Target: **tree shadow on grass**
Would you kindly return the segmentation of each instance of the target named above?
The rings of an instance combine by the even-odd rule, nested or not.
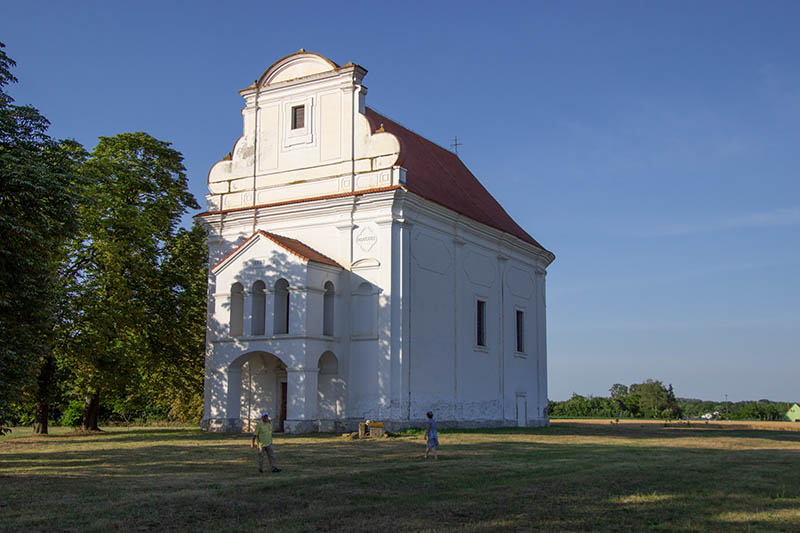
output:
[[[13,472],[14,483],[0,483],[0,500],[11,498],[15,513],[9,526],[30,529],[135,528],[179,529],[196,528],[310,530],[374,529],[413,530],[430,528],[447,529],[643,530],[650,529],[727,530],[754,527],[791,530],[800,527],[800,516],[794,515],[800,501],[800,450],[730,450],[682,448],[666,446],[641,447],[636,444],[556,443],[507,440],[443,443],[440,462],[422,461],[420,440],[392,439],[375,442],[292,438],[276,443],[276,457],[284,470],[280,475],[256,474],[254,451],[223,440],[212,447],[204,440],[119,449],[36,451],[2,454],[1,473]],[[40,510],[36,502],[46,481],[49,507],[61,512],[50,525],[32,521]],[[70,496],[91,503],[92,512],[108,521],[93,525],[69,506]]]
[[[636,530],[645,529],[732,530],[757,525],[766,529],[800,529],[800,481],[794,473],[800,470],[800,446],[783,450],[706,448],[701,446],[640,445],[641,439],[669,439],[676,437],[769,439],[778,436],[789,445],[798,441],[792,433],[750,430],[677,430],[660,426],[559,424],[550,428],[502,428],[441,433],[440,462],[422,461],[422,441],[412,438],[351,441],[325,435],[276,437],[276,452],[283,474],[258,476],[255,452],[247,447],[249,435],[209,433],[191,429],[159,428],[108,431],[100,434],[15,440],[12,453],[0,453],[0,474],[10,482],[0,484],[0,500],[17,510],[11,529],[86,529],[87,515],[75,515],[68,494],[92,503],[107,520],[87,529],[131,528],[320,529],[497,529]],[[48,523],[34,521],[40,509],[34,505],[45,486],[52,507],[61,511]],[[602,439],[603,443],[569,442],[571,436]],[[459,442],[458,432],[471,436]],[[559,443],[546,442],[552,435]]]
[[[143,428],[121,429],[114,428],[96,432],[76,430],[72,432],[47,435],[32,435],[15,437],[17,442],[21,442],[32,439],[45,440],[88,443],[97,442],[148,442],[192,440],[215,441],[233,440],[245,438],[246,434],[236,433],[217,433],[204,431],[198,428]]]
[[[128,442],[193,441],[198,440],[211,442],[216,441],[232,441],[250,439],[253,434],[248,432],[235,433],[215,432],[206,431],[199,428],[137,428],[126,429],[114,428],[96,432],[76,430],[71,432],[43,435],[34,434],[21,436],[14,436],[13,442],[18,444],[27,441],[64,441],[88,443],[97,442]],[[333,437],[339,437],[339,433],[323,433],[297,434],[275,433],[274,438],[280,440],[288,440],[299,439],[317,441],[328,441]],[[12,442],[10,438],[7,442]]]

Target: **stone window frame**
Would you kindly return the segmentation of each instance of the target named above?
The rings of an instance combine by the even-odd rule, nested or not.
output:
[[[282,109],[284,119],[283,121],[284,139],[283,148],[290,148],[301,145],[311,144],[313,140],[314,110],[314,98],[309,96],[304,98],[294,99],[283,102]],[[304,124],[302,128],[292,128],[293,124],[293,110],[299,106],[304,106]]]

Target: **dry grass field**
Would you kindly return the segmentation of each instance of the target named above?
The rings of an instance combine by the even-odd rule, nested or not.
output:
[[[22,429],[0,439],[0,529],[14,531],[203,530],[443,530],[532,529],[541,530],[800,531],[800,424],[695,423],[683,424],[594,421],[555,421],[550,428],[441,432],[440,461],[423,460],[424,445],[419,434],[376,440],[348,440],[335,435],[277,436],[275,446],[281,474],[259,474],[247,435],[208,434],[192,428],[110,429],[99,434],[78,434],[63,429],[42,438]]]
[[[658,426],[670,428],[715,429],[742,430],[800,431],[800,422],[764,421],[721,420],[705,421],[694,420],[688,421],[674,421],[631,419],[622,418],[617,420],[578,419],[555,419],[550,422],[556,424],[585,424],[592,425],[616,423],[635,426]]]

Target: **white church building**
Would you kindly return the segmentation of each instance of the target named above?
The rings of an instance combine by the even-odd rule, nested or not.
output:
[[[279,428],[289,432],[346,431],[367,419],[383,421],[389,429],[423,425],[427,411],[433,411],[441,426],[539,426],[547,424],[547,386],[545,274],[555,257],[516,223],[454,154],[366,106],[365,69],[351,62],[341,66],[318,54],[302,50],[276,61],[250,86],[239,92],[244,99],[243,133],[227,157],[213,165],[208,176],[207,211],[199,215],[208,227],[210,262],[203,427],[218,431],[242,431],[267,410]]]

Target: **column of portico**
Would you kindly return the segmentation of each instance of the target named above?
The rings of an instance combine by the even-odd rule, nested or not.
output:
[[[292,433],[310,432],[317,429],[317,409],[318,369],[305,367],[286,368],[287,376],[287,419],[285,425],[286,431]]]
[[[290,284],[287,289],[289,299],[288,334],[296,336],[302,336],[306,334],[306,326],[305,322],[306,314],[305,310],[306,304],[306,292],[305,288]]]
[[[256,319],[257,315],[253,311],[253,305],[259,292],[265,295],[265,305],[263,319],[266,323],[268,320],[269,313],[266,311],[271,308],[267,304],[268,296],[269,292],[267,288],[261,289],[251,288],[251,290],[246,292],[247,297],[246,298],[247,311],[249,315],[248,325],[249,327],[245,333],[246,336],[254,336],[256,329]],[[265,324],[263,329],[265,336],[267,333],[267,325]]]
[[[235,367],[231,366],[228,370],[227,375],[227,403],[224,426],[224,430],[237,432],[242,430],[241,410],[242,382],[242,366]]]
[[[265,295],[265,326],[264,330],[265,336],[270,337],[274,335],[275,298],[274,287],[267,286],[264,291]]]
[[[213,351],[209,351],[206,356],[205,367],[205,383],[204,400],[206,403],[204,417],[204,427],[216,431],[223,431],[227,419],[228,403],[228,395],[227,378],[226,369],[220,368],[215,361]]]
[[[252,287],[243,287],[242,295],[243,297],[242,337],[248,337],[252,335],[252,322],[253,318],[252,307],[252,303],[253,299],[252,294]]]
[[[207,318],[205,370],[204,403],[204,426],[214,431],[227,431],[230,426],[228,419],[229,405],[229,376],[226,368],[220,368],[215,356],[215,342],[219,340],[230,336],[230,316],[231,296],[230,292],[215,292],[210,294]]]
[[[224,293],[217,292],[212,295],[214,299],[214,308],[211,314],[212,321],[208,325],[208,334],[212,338],[209,340],[217,340],[222,337],[230,336],[230,311],[232,303],[232,296],[230,292]]]

